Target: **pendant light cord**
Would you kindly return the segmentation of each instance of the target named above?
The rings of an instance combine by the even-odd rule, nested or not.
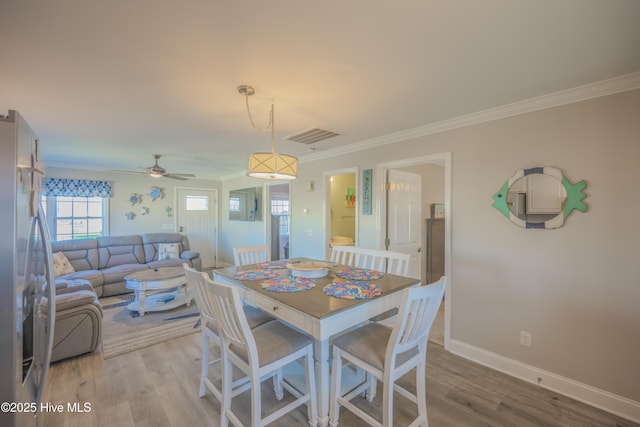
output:
[[[271,106],[271,111],[268,124],[264,127],[260,127],[256,125],[251,114],[249,105],[248,96],[249,96],[245,91],[245,100],[247,113],[251,124],[254,128],[260,131],[267,131],[265,130],[273,129],[273,102]]]
[[[274,140],[275,142],[274,129],[274,104],[272,103],[269,117],[269,121],[266,127],[260,127],[256,125],[251,114],[248,99],[249,95],[245,90],[245,100],[247,113],[252,127],[260,131],[265,131],[271,129],[271,143],[272,153],[275,153],[275,145]]]

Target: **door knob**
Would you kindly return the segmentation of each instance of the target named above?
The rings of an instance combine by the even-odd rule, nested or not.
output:
[[[421,247],[420,246],[417,250],[417,252],[421,253],[422,251],[423,253],[423,248]]]
[[[184,231],[184,227],[183,226],[179,226],[179,232],[183,232]]]

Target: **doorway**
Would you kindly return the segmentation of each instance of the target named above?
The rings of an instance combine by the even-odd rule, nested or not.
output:
[[[212,268],[217,266],[217,245],[218,201],[216,189],[193,188],[176,188],[176,202],[177,210],[176,220],[177,230],[187,236],[191,249],[200,253],[203,268]]]
[[[347,169],[343,170],[325,172],[325,214],[326,234],[325,238],[328,243],[326,247],[326,259],[330,259],[331,248],[334,246],[355,246],[357,243],[357,216],[358,208],[356,188],[358,184],[357,169]]]
[[[379,190],[380,210],[381,214],[379,220],[379,243],[380,247],[398,250],[391,241],[388,241],[388,227],[389,221],[394,221],[393,216],[397,206],[389,206],[390,202],[395,204],[394,200],[389,198],[386,181],[390,171],[392,175],[398,172],[420,173],[423,179],[422,204],[421,210],[422,214],[420,219],[421,231],[416,233],[421,242],[419,255],[420,263],[422,267],[420,277],[423,283],[427,283],[427,274],[426,263],[427,255],[424,251],[427,247],[425,230],[427,229],[427,220],[433,217],[431,205],[444,205],[444,230],[443,235],[444,273],[448,278],[448,285],[445,291],[445,299],[442,308],[445,312],[440,315],[443,319],[441,331],[431,331],[441,335],[445,350],[449,348],[450,336],[451,302],[451,287],[452,283],[450,263],[451,257],[451,153],[438,154],[379,164],[376,171],[376,186]],[[439,181],[425,178],[430,175],[429,169],[440,170],[441,177]],[[438,182],[436,189],[430,187],[434,181]],[[428,194],[442,194],[435,199]],[[439,327],[434,322],[434,328]]]
[[[266,226],[267,224],[267,239],[270,249],[270,256],[272,260],[288,259],[290,251],[290,185],[289,183],[276,183],[272,184],[267,184],[267,195],[268,205]]]
[[[423,176],[421,171],[407,171],[400,169],[387,169],[386,197],[387,213],[385,246],[386,250],[404,253],[410,256],[408,276],[422,279],[423,272],[421,259],[423,251],[422,238],[422,184]]]

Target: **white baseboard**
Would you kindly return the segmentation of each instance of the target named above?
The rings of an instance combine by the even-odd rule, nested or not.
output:
[[[504,373],[561,394],[637,423],[640,423],[640,402],[635,401],[591,386],[520,362],[480,348],[452,339],[448,350],[457,355]]]

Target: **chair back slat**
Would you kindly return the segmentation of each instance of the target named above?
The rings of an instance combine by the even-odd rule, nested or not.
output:
[[[257,264],[257,263],[270,261],[270,251],[268,245],[257,245],[251,246],[237,247],[233,248],[234,256],[234,261],[236,266],[241,266],[251,264]]]
[[[391,253],[387,257],[387,273],[403,276],[408,276],[409,272],[410,255],[397,252],[393,252],[387,251]]]
[[[212,302],[207,297],[206,293],[204,292],[205,284],[206,274],[198,271],[189,266],[187,263],[183,263],[183,268],[184,266],[186,280],[189,287],[189,291],[193,294],[196,304],[199,309],[203,324],[208,321],[215,323],[215,317]]]
[[[353,264],[355,260],[354,255],[356,254],[348,249],[353,247],[343,246],[334,246],[331,253],[330,257],[330,261],[339,264],[349,266],[354,266]]]
[[[221,332],[221,338],[225,346],[234,345],[245,348],[249,359],[249,363],[252,363],[252,359],[257,359],[257,351],[255,342],[244,311],[242,307],[242,301],[238,289],[232,286],[228,286],[214,281],[207,276],[205,279],[205,287],[206,293],[213,303],[214,312]]]
[[[371,269],[402,276],[408,276],[410,255],[398,252],[365,248],[353,246],[333,246],[329,261],[352,267],[364,268]]]
[[[426,350],[426,344],[431,327],[436,316],[444,295],[447,278],[443,276],[440,280],[432,284],[408,289],[404,289],[404,301],[401,307],[390,339],[387,348],[387,357],[393,357],[417,346],[421,352]]]

